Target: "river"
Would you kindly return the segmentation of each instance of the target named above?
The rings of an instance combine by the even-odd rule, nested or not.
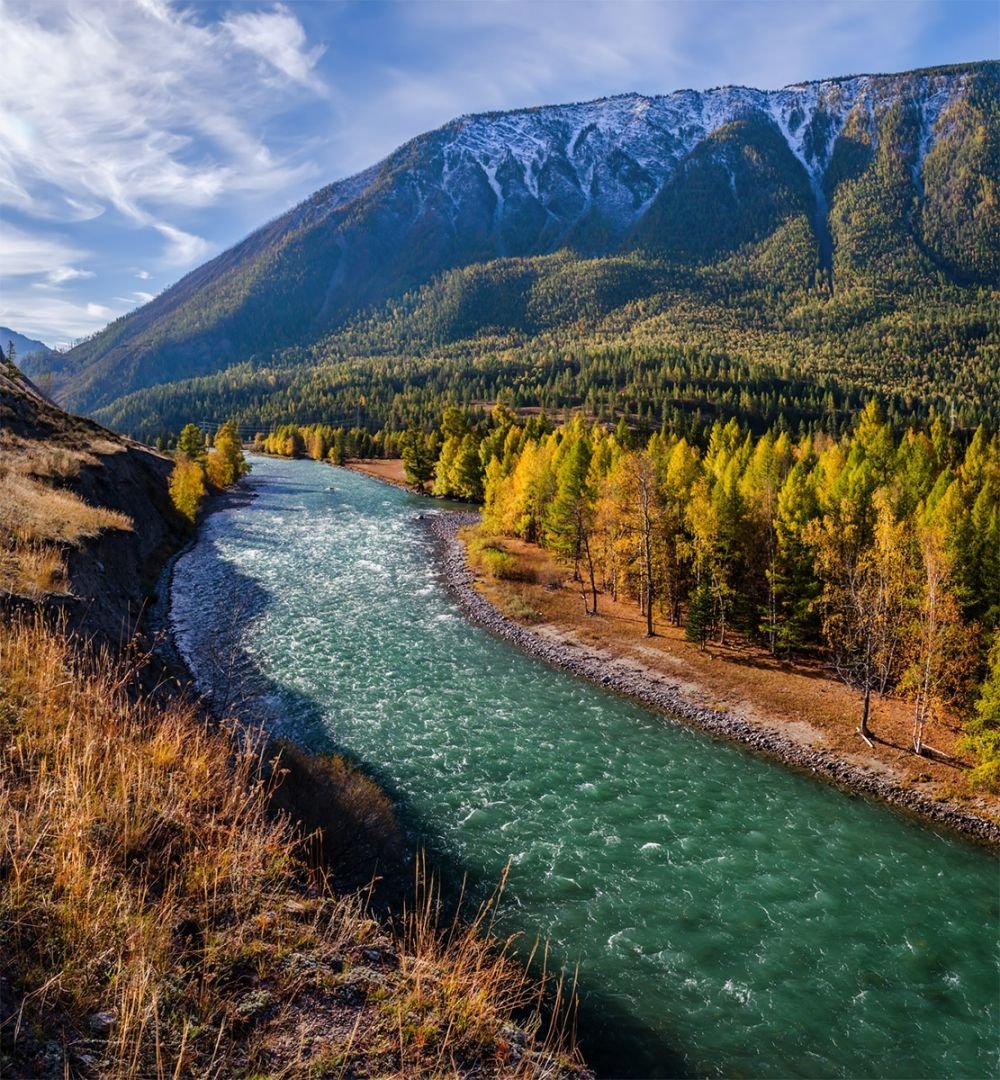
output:
[[[993,855],[883,807],[855,798],[561,673],[468,624],[441,582],[419,514],[435,511],[433,504],[353,473],[318,464],[255,458],[253,504],[213,514],[174,570],[171,615],[180,647],[202,688],[227,700],[236,687],[274,730],[315,749],[343,749],[371,770],[397,796],[411,833],[485,886],[511,861],[504,927],[549,939],[555,964],[580,973],[582,1042],[602,1076],[975,1077],[996,1075],[998,875]]]

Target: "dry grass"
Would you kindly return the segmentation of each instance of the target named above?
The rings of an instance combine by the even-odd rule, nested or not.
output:
[[[497,944],[496,923],[498,907],[506,881],[506,871],[494,895],[482,904],[470,924],[459,921],[459,915],[442,928],[440,899],[433,879],[422,862],[417,862],[415,904],[403,916],[403,952],[399,963],[405,991],[386,1004],[399,1033],[400,1059],[403,1075],[415,1075],[421,1062],[436,1059],[434,1074],[453,1075],[456,1061],[488,1055],[508,1077],[535,1077],[541,1075],[559,1075],[565,1059],[562,1049],[575,1043],[575,1031],[570,1027],[576,1012],[575,986],[568,993],[561,978],[550,978],[543,958],[541,978],[529,979],[524,966],[511,957],[516,935]],[[511,1023],[511,1016],[529,1016],[527,1027],[518,1027]],[[541,1017],[549,1018],[543,1031]],[[533,950],[528,966],[537,959]]]
[[[270,805],[272,787],[260,740],[247,730],[213,730],[195,706],[179,700],[158,706],[132,699],[129,671],[106,655],[82,657],[39,620],[0,626],[0,1075],[98,1075],[111,1077],[276,1076],[567,1075],[575,1070],[557,1031],[541,1038],[537,989],[504,954],[479,938],[485,919],[436,933],[433,903],[423,903],[396,937],[370,919],[357,895],[335,896],[322,878],[306,870],[300,831]]]
[[[40,474],[50,481],[59,481],[75,475],[83,460],[82,456],[65,450],[50,449],[31,454],[5,454],[0,460],[0,590],[33,598],[67,590],[64,550],[109,529],[132,531],[133,521],[122,513],[92,506],[70,491],[58,488],[38,478]]]
[[[0,549],[0,590],[32,598],[66,593],[68,588],[66,561],[62,552],[52,546],[15,543],[5,549]]]
[[[125,514],[90,505],[71,492],[50,487],[34,478],[9,473],[0,477],[0,532],[23,544],[74,544],[97,535],[105,529],[133,530],[133,522]]]

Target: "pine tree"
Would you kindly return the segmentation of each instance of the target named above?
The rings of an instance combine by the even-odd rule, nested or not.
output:
[[[422,491],[425,485],[433,478],[435,460],[431,445],[422,431],[415,429],[408,429],[403,435],[401,447],[401,456],[407,481]]]
[[[177,450],[193,459],[201,458],[205,453],[205,442],[203,434],[196,424],[188,423],[181,431],[177,444]]]
[[[982,686],[973,717],[966,723],[962,746],[977,756],[977,764],[970,777],[970,782],[989,790],[1000,791],[1000,632],[994,636],[987,676]]]
[[[545,517],[545,545],[574,567],[574,580],[581,581],[580,564],[582,559],[586,562],[591,594],[590,614],[597,614],[597,590],[590,539],[595,517],[594,493],[588,481],[591,461],[591,447],[585,434],[576,433],[558,467],[555,496]]]
[[[713,629],[714,621],[715,600],[710,580],[706,574],[690,594],[687,616],[685,623],[685,633],[688,640],[697,642],[703,650]]]

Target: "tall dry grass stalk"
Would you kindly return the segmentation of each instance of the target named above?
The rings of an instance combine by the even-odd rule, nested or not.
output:
[[[404,909],[401,924],[402,951],[399,964],[406,990],[388,1004],[398,1030],[401,1064],[416,1067],[432,1062],[441,1075],[450,1075],[460,1062],[473,1058],[487,1047],[506,1077],[561,1076],[570,1057],[566,1049],[575,1045],[576,986],[567,987],[562,976],[549,972],[547,950],[543,951],[538,972],[528,975],[538,957],[537,941],[526,963],[513,954],[519,934],[499,938],[497,919],[510,868],[508,864],[493,894],[482,902],[471,919],[463,915],[464,887],[450,922],[441,923],[442,906],[439,886],[422,855],[415,863],[415,902]]]
[[[127,515],[100,507],[91,506],[74,493],[49,486],[31,477],[9,473],[0,477],[0,535],[7,534],[22,543],[75,543],[107,529],[131,530],[134,524]]]
[[[132,673],[107,654],[82,656],[38,619],[0,627],[0,1075],[18,1075],[40,1068],[39,1048],[57,1042],[65,1072],[118,1077],[285,1075],[566,1075],[576,1070],[567,1031],[542,1030],[539,989],[508,956],[509,946],[490,947],[480,935],[491,929],[494,907],[482,908],[471,926],[437,927],[434,889],[428,885],[395,939],[369,918],[357,896],[337,896],[302,863],[302,840],[290,820],[270,806],[271,787],[261,739],[251,731],[214,730],[195,705],[178,699],[158,706],[132,697]]]

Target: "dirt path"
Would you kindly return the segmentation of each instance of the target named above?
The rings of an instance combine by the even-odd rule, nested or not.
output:
[[[415,494],[428,494],[428,491],[420,491],[418,487],[408,482],[406,478],[402,459],[353,459],[343,464],[346,468]]]

